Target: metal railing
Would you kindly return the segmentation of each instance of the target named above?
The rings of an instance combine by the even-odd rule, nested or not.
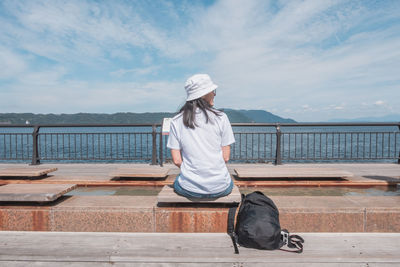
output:
[[[154,164],[157,164],[157,152],[156,147],[157,127],[160,125],[146,124],[123,124],[96,125],[68,124],[70,125],[37,125],[33,126],[25,125],[0,125],[0,160],[4,161],[9,160],[24,161],[31,158],[31,165],[38,165],[42,161],[106,161],[110,162],[117,161],[150,161]],[[26,133],[28,128],[34,128],[31,134]],[[20,133],[9,129],[18,129],[26,132]],[[8,129],[8,131],[1,131],[1,129]]]
[[[234,134],[236,141],[231,147],[231,161],[236,162],[273,162],[278,165],[287,162],[363,161],[396,161],[400,164],[400,123],[233,123]],[[39,164],[43,161],[74,161],[83,162],[104,161],[108,162],[125,161],[151,162],[151,164],[162,164],[171,160],[169,151],[166,146],[168,136],[161,135],[161,124],[110,124],[106,125],[90,124],[70,124],[66,125],[0,125],[0,161],[20,161],[25,162],[30,160],[33,165]]]
[[[279,165],[283,162],[310,162],[355,161],[359,162],[364,161],[397,161],[400,165],[400,123],[232,123],[236,142],[231,145],[231,161],[244,162],[272,162]],[[167,138],[165,135],[163,142],[163,157],[167,160],[171,160],[169,152],[166,146]]]

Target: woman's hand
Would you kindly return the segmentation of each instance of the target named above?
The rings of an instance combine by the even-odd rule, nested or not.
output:
[[[171,149],[171,154],[173,162],[176,166],[180,168],[181,164],[182,164],[182,160],[181,151],[179,150]]]
[[[226,164],[229,161],[230,157],[230,145],[226,146],[222,146],[222,150],[223,158]]]

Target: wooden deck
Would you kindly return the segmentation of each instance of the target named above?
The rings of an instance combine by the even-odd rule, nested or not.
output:
[[[166,164],[162,167],[145,164],[105,164],[107,163],[77,164],[64,163],[56,164],[46,164],[40,165],[40,168],[57,168],[58,170],[49,174],[41,179],[27,180],[14,178],[14,179],[0,179],[0,184],[24,183],[59,184],[76,184],[79,186],[122,186],[128,185],[135,186],[162,186],[172,184],[177,174],[179,174],[179,169],[171,164]],[[228,164],[228,169],[233,176],[235,173],[235,169],[247,169],[270,168],[274,170],[292,169],[300,171],[305,168],[322,169],[332,168],[344,172],[348,172],[354,175],[350,177],[346,177],[346,180],[319,180],[315,178],[305,179],[299,180],[283,181],[255,179],[252,181],[243,179],[234,181],[236,186],[325,186],[358,186],[395,185],[400,182],[400,164],[388,163],[328,163],[324,164],[285,164],[280,166],[276,166],[268,164]],[[140,169],[152,168],[157,169],[161,172],[167,172],[168,176],[164,179],[149,179],[115,180],[110,175],[120,169],[133,169],[131,168]],[[26,164],[13,164],[0,164],[0,169],[15,168],[22,168],[31,167]]]
[[[7,184],[9,185],[0,186],[0,202],[49,202],[53,201],[57,199],[63,195],[75,189],[78,186],[74,184]]]
[[[353,175],[351,172],[334,168],[324,167],[326,168],[298,167],[289,167],[283,165],[279,166],[253,167],[239,167],[234,169],[237,176],[242,179],[253,178],[259,179],[294,178],[310,179],[329,178],[343,178],[352,177]]]
[[[168,174],[169,170],[168,168],[162,168],[157,166],[149,167],[135,167],[133,166],[129,168],[120,168],[111,172],[110,176],[114,178],[153,178],[166,178]]]
[[[276,266],[365,266],[400,266],[400,234],[374,233],[306,233],[300,235],[305,239],[304,250],[302,254],[291,253],[279,250],[269,251],[250,249],[240,247],[240,255],[235,255],[231,241],[227,234],[219,233],[215,234],[149,233],[98,233],[44,232],[0,232],[0,266],[133,266],[257,266],[261,267]]]
[[[3,177],[39,177],[44,176],[52,172],[57,171],[57,168],[48,168],[44,167],[28,166],[20,164],[19,167],[9,168],[1,168],[0,171],[0,178]]]

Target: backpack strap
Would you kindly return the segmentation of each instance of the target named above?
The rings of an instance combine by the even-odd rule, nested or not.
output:
[[[227,231],[228,235],[230,236],[234,247],[235,253],[235,254],[239,254],[239,252],[236,239],[237,239],[234,229],[235,214],[236,214],[237,207],[236,206],[234,207],[229,208],[228,216]]]
[[[281,237],[282,241],[281,246],[287,245],[287,247],[294,249],[296,250],[285,250],[288,251],[298,253],[302,253],[303,251],[303,246],[304,240],[301,236],[297,235],[290,235],[288,231],[286,229],[282,229],[281,233]]]
[[[300,253],[304,252],[303,251],[303,247],[304,239],[298,235],[291,235],[290,234],[289,239],[287,246],[290,248],[294,248],[297,250],[293,250],[293,252]]]
[[[237,244],[237,236],[235,232],[235,219],[236,211],[238,207],[236,206],[230,208],[228,213],[227,232],[229,236],[230,236],[234,247],[235,253],[235,254],[239,254],[239,250]],[[241,201],[239,207],[242,207],[245,199],[245,195],[243,194],[241,194]],[[240,213],[240,208],[239,211]]]

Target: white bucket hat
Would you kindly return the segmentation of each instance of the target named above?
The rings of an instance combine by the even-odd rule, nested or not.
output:
[[[216,89],[218,86],[212,82],[211,78],[206,74],[197,74],[192,76],[186,81],[185,88],[187,94],[187,98],[186,101],[190,101],[201,97]]]

